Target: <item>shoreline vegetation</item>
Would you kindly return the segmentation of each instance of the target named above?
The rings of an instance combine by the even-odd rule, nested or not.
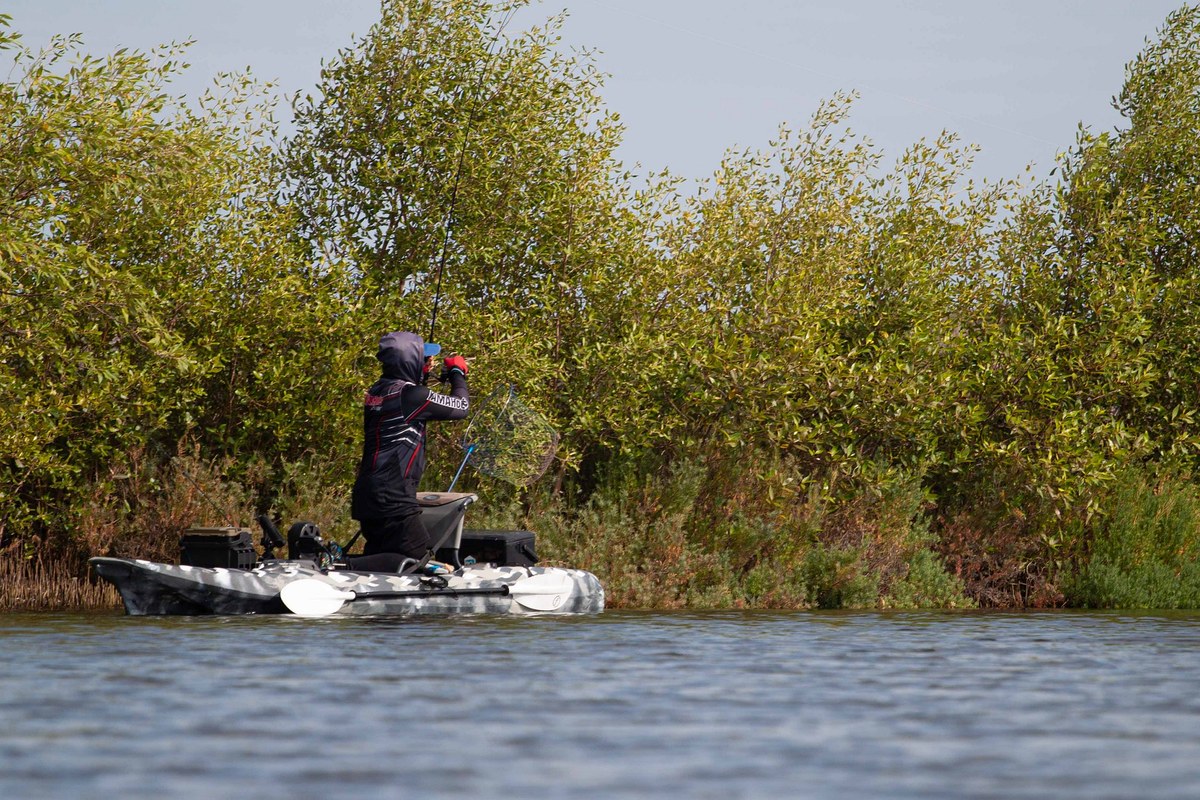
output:
[[[11,559],[0,559],[0,611],[55,611],[114,610],[122,608],[121,599],[115,588],[108,584],[79,577],[71,565],[61,562],[52,562],[45,565],[25,563]]]
[[[86,575],[90,555],[176,560],[180,533],[191,525],[247,525],[262,511],[285,523],[311,519],[330,540],[349,541],[348,490],[358,453],[360,391],[374,378],[373,344],[386,329],[426,330],[439,284],[438,341],[471,357],[474,394],[510,383],[561,435],[555,460],[541,482],[521,490],[467,470],[460,488],[480,493],[469,527],[535,530],[546,562],[594,571],[614,608],[1200,608],[1200,350],[1200,139],[1200,9],[1189,4],[1171,15],[1128,68],[1113,102],[1125,121],[1117,131],[1080,131],[1047,183],[973,181],[972,149],[947,132],[886,155],[850,128],[855,96],[837,95],[759,149],[730,150],[713,175],[695,185],[669,174],[637,175],[615,159],[623,124],[602,102],[603,79],[587,54],[558,50],[559,17],[526,32],[504,29],[511,4],[470,0],[383,0],[377,26],[326,61],[316,93],[291,99],[292,134],[279,134],[277,100],[249,75],[223,75],[205,98],[173,98],[169,80],[185,66],[186,44],[92,58],[71,35],[31,53],[0,14],[0,46],[15,62],[0,90],[0,605],[0,609],[111,607],[116,594]],[[461,425],[432,433],[425,488],[447,485],[460,458]]]

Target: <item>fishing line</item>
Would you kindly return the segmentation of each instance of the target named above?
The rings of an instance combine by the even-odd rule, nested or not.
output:
[[[438,266],[434,300],[430,324],[429,334],[425,341],[430,342],[434,341],[444,269],[452,230],[452,223],[469,139],[474,126],[476,113],[479,109],[477,105],[469,115],[461,146],[449,203],[443,224],[444,234]],[[508,12],[493,36],[487,51],[488,56],[474,91],[477,100],[490,73],[492,64],[498,51],[494,49],[501,35],[515,13],[517,7],[512,7]]]

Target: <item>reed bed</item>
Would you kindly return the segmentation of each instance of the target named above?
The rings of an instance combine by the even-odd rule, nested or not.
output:
[[[32,563],[0,556],[0,611],[34,611],[101,610],[120,608],[122,604],[118,593],[111,585],[74,574],[66,565],[59,563]]]

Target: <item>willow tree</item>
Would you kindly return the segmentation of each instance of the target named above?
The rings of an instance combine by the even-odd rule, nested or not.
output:
[[[1108,133],[1082,132],[1064,167],[1064,182],[1053,206],[1058,230],[1052,251],[1030,283],[1030,321],[1044,332],[1043,349],[1053,352],[1059,383],[1070,386],[1071,396],[1052,417],[1060,428],[1064,419],[1078,430],[1071,471],[1072,483],[1083,488],[1088,526],[1079,525],[1061,554],[1083,569],[1074,591],[1079,602],[1104,605],[1194,605],[1200,532],[1196,527],[1191,482],[1200,458],[1200,411],[1197,407],[1200,366],[1195,344],[1200,335],[1200,205],[1200,142],[1200,8],[1190,5],[1170,14],[1154,39],[1127,65],[1124,84],[1113,102],[1124,123]]]
[[[55,514],[100,467],[167,424],[180,405],[198,397],[202,365],[171,323],[173,305],[165,293],[177,278],[166,265],[189,245],[196,202],[217,192],[218,179],[204,162],[214,143],[207,130],[190,119],[175,125],[159,122],[168,102],[162,89],[176,52],[167,49],[152,57],[122,51],[104,60],[81,58],[63,67],[76,50],[78,38],[59,38],[41,54],[24,51],[16,35],[5,35],[3,43],[17,50],[15,77],[0,87],[0,240],[3,248],[0,271],[6,289],[0,296],[1,394],[0,518],[9,533],[28,533],[35,523],[62,522]]]
[[[614,275],[639,247],[633,219],[620,208],[629,195],[613,156],[621,126],[602,107],[598,91],[602,80],[587,53],[565,54],[559,44],[560,17],[522,32],[509,29],[510,20],[525,0],[496,4],[479,0],[388,0],[375,27],[325,65],[317,94],[295,100],[296,133],[285,150],[288,185],[316,257],[343,259],[355,265],[361,305],[353,312],[361,322],[360,341],[345,344],[366,351],[382,329],[405,326],[475,357],[472,376],[483,391],[493,382],[515,381],[533,404],[550,409],[568,430],[581,407],[595,405],[595,395],[578,367],[598,345],[590,337],[612,321],[598,319],[605,297],[623,290]]]
[[[79,36],[58,37],[41,53],[22,49],[17,35],[0,30],[16,60],[8,81],[0,85],[0,365],[0,534],[8,541],[67,543],[82,503],[129,505],[117,488],[144,479],[143,491],[153,493],[153,464],[175,454],[180,441],[189,440],[207,456],[255,453],[272,462],[336,440],[336,406],[322,406],[328,377],[346,373],[333,366],[342,351],[323,348],[320,335],[336,327],[341,296],[333,270],[316,279],[298,247],[289,210],[275,201],[269,117],[252,82],[230,75],[216,92],[192,107],[167,93],[186,46],[168,46],[146,53],[122,50],[102,59],[86,55]]]
[[[1085,346],[1093,358],[1080,358],[1080,378],[1088,395],[1130,431],[1148,436],[1145,456],[1181,458],[1192,464],[1200,453],[1200,429],[1196,415],[1196,390],[1200,383],[1200,359],[1194,345],[1200,335],[1200,212],[1200,145],[1195,134],[1200,124],[1200,9],[1190,5],[1171,14],[1156,38],[1127,66],[1125,83],[1113,103],[1127,123],[1115,131],[1098,134],[1084,133],[1066,166],[1066,184],[1060,198],[1061,220],[1059,291],[1062,312],[1089,335]]]
[[[583,191],[597,191],[604,161],[615,145],[617,128],[601,111],[596,89],[600,80],[588,58],[563,56],[556,48],[559,20],[514,35],[506,29],[513,13],[527,2],[494,4],[480,0],[384,1],[380,20],[364,38],[341,52],[324,68],[317,95],[295,100],[296,133],[286,148],[287,176],[309,240],[320,254],[350,259],[357,265],[362,285],[376,295],[372,309],[428,322],[445,250],[444,321],[464,331],[452,318],[464,300],[480,303],[501,300],[519,307],[538,301],[536,290],[580,236],[571,234]]]

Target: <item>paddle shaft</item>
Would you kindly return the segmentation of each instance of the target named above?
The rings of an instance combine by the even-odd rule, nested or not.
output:
[[[356,600],[377,598],[382,599],[392,599],[412,597],[450,596],[454,597],[475,596],[508,596],[511,592],[508,586],[472,589],[426,589],[411,591],[354,593],[354,597],[346,600],[346,602],[352,602]]]

